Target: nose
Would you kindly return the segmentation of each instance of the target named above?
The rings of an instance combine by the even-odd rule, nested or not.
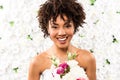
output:
[[[65,35],[66,33],[65,29],[60,29],[58,33],[58,35]]]

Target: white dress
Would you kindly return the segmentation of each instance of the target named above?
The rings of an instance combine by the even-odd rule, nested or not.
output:
[[[49,69],[44,70],[41,76],[40,80],[77,80],[75,79],[78,78],[79,74],[81,76],[79,78],[83,77],[86,79],[79,79],[82,80],[88,80],[88,78],[86,74],[86,73],[82,67],[76,65],[78,65],[78,64],[76,60],[70,60],[72,61],[67,61],[68,65],[69,63],[70,68],[70,72],[66,74],[66,76],[62,79],[59,77],[58,78],[58,73],[56,78],[55,79],[56,73],[54,77],[54,75],[55,71],[54,73],[55,69],[52,68],[52,65],[51,68]]]
[[[52,77],[52,73],[51,69],[46,69],[42,74],[40,80],[50,80],[53,76]]]

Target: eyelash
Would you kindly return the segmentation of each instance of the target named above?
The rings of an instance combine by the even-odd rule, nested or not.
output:
[[[58,27],[56,26],[52,26],[52,28],[56,29]]]
[[[64,26],[68,28],[72,26],[70,25],[66,25],[67,26]]]

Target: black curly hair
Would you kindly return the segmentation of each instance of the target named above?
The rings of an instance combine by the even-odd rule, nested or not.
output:
[[[86,22],[84,22],[85,18],[85,15],[84,10],[81,4],[76,1],[78,0],[48,0],[43,4],[41,5],[39,10],[38,12],[38,16],[39,26],[43,32],[44,33],[44,37],[50,36],[49,35],[47,29],[49,20],[52,18],[53,18],[53,22],[54,20],[55,22],[57,17],[59,14],[64,21],[63,16],[63,15],[67,16],[68,20],[72,20],[74,24],[75,29],[74,34],[77,30],[78,32],[78,27],[81,26],[82,28],[82,24]]]

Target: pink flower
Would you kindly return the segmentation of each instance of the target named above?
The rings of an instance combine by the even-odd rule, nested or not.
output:
[[[65,62],[61,64],[58,66],[61,67],[64,69],[66,69],[70,66]]]
[[[63,74],[64,72],[64,68],[60,67],[58,67],[57,72],[57,74]]]
[[[67,73],[70,71],[70,68],[68,64],[64,62],[65,63],[62,63],[58,66],[57,71],[56,73],[60,75],[61,78]]]
[[[79,77],[81,78],[77,78],[76,80],[85,80],[85,78]]]

